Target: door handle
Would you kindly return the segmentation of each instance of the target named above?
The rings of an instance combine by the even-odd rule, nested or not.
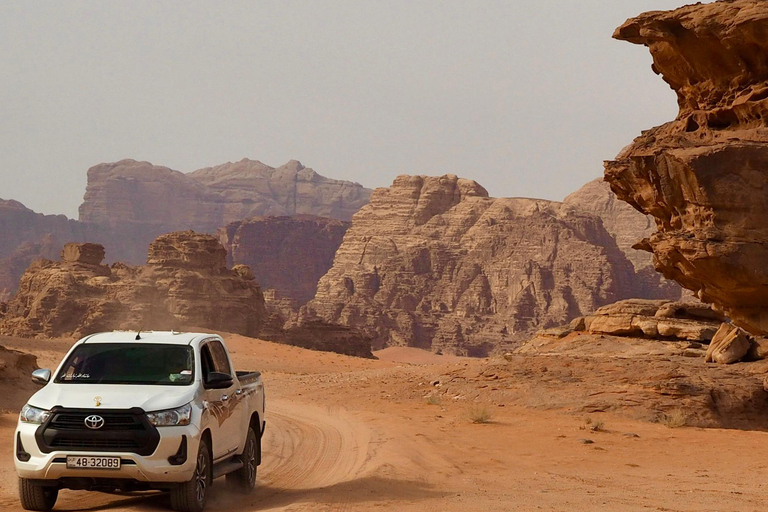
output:
[[[229,396],[226,394],[225,394],[221,396],[221,400],[223,401],[227,401],[229,400]]]

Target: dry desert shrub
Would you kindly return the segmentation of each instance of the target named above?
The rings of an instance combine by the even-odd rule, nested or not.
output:
[[[660,419],[660,423],[661,423],[670,428],[677,428],[682,427],[686,425],[688,420],[687,415],[684,411],[677,409],[668,413],[664,413]]]
[[[492,414],[486,406],[482,405],[474,405],[468,412],[468,416],[471,422],[475,424],[486,424],[491,422],[492,418]]]
[[[600,420],[594,422],[591,417],[586,417],[584,421],[585,421],[585,425],[579,428],[582,430],[588,430],[594,432],[604,432],[606,431],[604,422]]]

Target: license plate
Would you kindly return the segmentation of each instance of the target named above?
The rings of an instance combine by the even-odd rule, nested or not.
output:
[[[72,469],[82,469],[86,468],[91,469],[120,469],[121,462],[119,457],[87,456],[67,456],[67,468]]]

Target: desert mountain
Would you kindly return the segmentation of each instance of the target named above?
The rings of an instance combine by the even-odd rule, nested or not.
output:
[[[655,69],[678,95],[679,113],[676,120],[646,131],[606,166],[605,177],[618,197],[655,220],[656,230],[636,246],[653,253],[656,269],[726,313],[737,324],[756,334],[768,334],[768,275],[765,264],[768,257],[768,148],[768,54],[768,2],[751,0],[690,5],[670,12],[650,12],[629,20],[617,29],[613,37],[649,47]]]
[[[318,215],[346,222],[367,201],[371,191],[358,184],[326,178],[294,161],[275,169],[256,161],[245,159],[236,163],[229,163],[185,174],[168,168],[131,160],[96,165],[89,170],[85,200],[80,209],[80,221],[69,219],[62,215],[45,215],[34,212],[16,201],[0,200],[0,300],[7,300],[15,291],[24,269],[37,258],[55,259],[66,242],[90,242],[104,245],[108,262],[120,261],[132,264],[142,264],[146,257],[146,247],[159,235],[174,231],[191,229],[212,234],[230,222],[238,222],[256,215],[279,216]],[[305,288],[295,299],[305,302],[313,295],[317,280],[328,267],[326,250],[321,250],[318,263],[304,258],[304,265],[325,269],[305,284],[296,285]],[[280,292],[293,298],[297,289],[289,287]],[[265,271],[259,268],[259,277],[271,282]],[[245,254],[247,247],[240,243],[238,254]],[[244,259],[256,259],[262,257],[254,253]],[[276,222],[286,224],[285,219]]]
[[[229,223],[256,216],[290,216],[302,214],[321,216],[346,221],[368,201],[371,191],[356,183],[325,178],[295,160],[274,169],[258,161],[244,159],[235,163],[228,163],[195,171],[187,174],[164,167],[131,160],[96,165],[88,170],[88,182],[83,202],[79,210],[80,221],[118,228],[133,224],[158,233],[186,229],[212,233]]]
[[[320,318],[327,321],[360,328],[374,339],[374,346],[407,345],[461,354],[484,355],[502,346],[520,340],[538,328],[558,325],[601,306],[633,295],[637,284],[634,269],[597,216],[557,202],[528,199],[494,199],[476,182],[451,175],[439,177],[399,176],[389,188],[376,189],[369,204],[356,214],[329,272],[320,280],[316,296],[301,312],[300,319]]]

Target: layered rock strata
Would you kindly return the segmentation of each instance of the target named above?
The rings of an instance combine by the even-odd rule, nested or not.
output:
[[[341,243],[344,235],[351,223],[320,217],[299,215],[294,217],[258,217],[232,223],[219,230],[219,238],[229,253],[231,264],[244,264],[252,269],[256,280],[265,289],[275,289],[280,298],[294,301],[296,305],[303,305],[314,297],[319,279],[331,268],[335,254]]]
[[[146,266],[135,267],[116,262],[111,267],[101,264],[105,249],[97,244],[67,244],[62,252],[62,261],[39,260],[29,267],[21,279],[18,294],[5,306],[5,313],[0,320],[0,334],[29,337],[81,336],[98,331],[120,329],[179,329],[185,327],[207,328],[253,336],[257,335],[265,317],[264,300],[259,286],[244,270],[229,270],[225,264],[226,253],[215,237],[189,231],[172,233],[159,237],[150,247]]]
[[[527,199],[496,199],[488,197],[486,190],[475,182],[450,175],[439,177],[399,176],[389,188],[376,189],[369,204],[357,213],[338,250],[332,267],[320,281],[315,298],[302,309],[299,317],[305,321],[315,318],[358,328],[371,337],[375,348],[391,345],[406,345],[453,353],[483,356],[506,344],[516,343],[537,328],[557,325],[631,294],[634,276],[632,266],[603,227],[599,218],[556,202]]]
[[[653,67],[678,95],[679,114],[675,120],[645,132],[606,166],[605,177],[618,197],[642,212],[654,216],[657,230],[635,246],[653,253],[655,267],[667,277],[694,291],[701,300],[715,305],[738,325],[755,334],[768,334],[768,270],[764,263],[768,258],[768,195],[763,191],[768,190],[768,58],[768,3],[754,0],[739,0],[687,6],[670,12],[651,12],[629,20],[615,31],[614,38],[648,46],[653,57]]]
[[[560,337],[574,331],[583,331],[592,334],[605,334],[617,336],[636,337],[709,343],[723,322],[729,320],[704,304],[679,302],[663,300],[628,299],[599,308],[593,313],[575,321],[567,328],[554,329],[550,332],[541,333],[545,336],[555,334]]]
[[[605,228],[615,240],[617,245],[631,262],[638,276],[638,286],[634,292],[637,297],[657,299],[680,299],[683,292],[679,284],[666,278],[654,269],[652,255],[646,252],[633,247],[638,241],[654,233],[656,229],[652,216],[644,215],[625,202],[618,199],[604,179],[598,178],[588,183],[564,199],[563,204],[600,216]]]
[[[245,159],[241,161],[198,170],[187,174],[164,167],[131,160],[100,164],[89,169],[85,197],[79,211],[81,221],[119,228],[127,224],[138,224],[155,231],[165,232],[183,229],[212,232],[228,223],[258,216],[289,216],[307,214],[348,221],[368,200],[371,191],[356,183],[325,178],[295,160],[274,169],[257,161]]]

